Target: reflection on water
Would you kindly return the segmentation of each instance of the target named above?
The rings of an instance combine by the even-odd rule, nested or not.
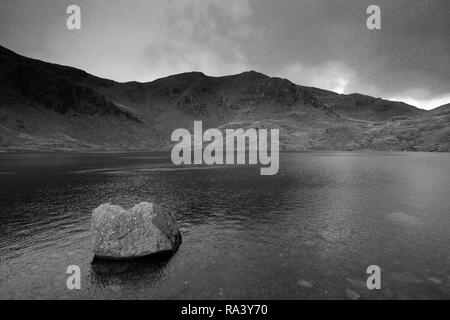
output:
[[[108,288],[108,287],[120,285],[123,281],[129,284],[133,284],[136,286],[141,286],[145,284],[151,285],[158,281],[164,277],[167,264],[172,255],[172,253],[167,252],[132,260],[121,260],[117,261],[109,260],[105,260],[94,258],[91,267],[91,283],[96,286],[104,287]]]
[[[224,299],[283,298],[292,299],[335,298],[340,299],[363,298],[450,298],[450,201],[448,194],[450,183],[450,155],[417,153],[290,153],[281,155],[280,170],[276,176],[260,176],[257,166],[235,166],[174,168],[170,163],[169,155],[164,153],[119,154],[0,154],[0,298],[49,298]],[[177,215],[184,242],[174,255],[129,261],[112,262],[93,261],[89,231],[91,210],[102,203],[109,202],[128,207],[142,201],[153,201]],[[366,267],[377,263],[382,269],[382,291],[368,291],[365,287]],[[68,291],[66,285],[68,265],[79,265],[82,272],[81,291]]]

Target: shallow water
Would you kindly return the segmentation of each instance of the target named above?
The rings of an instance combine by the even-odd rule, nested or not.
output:
[[[0,298],[61,299],[65,298],[208,299],[253,299],[264,298],[307,299],[392,298],[397,299],[450,298],[450,154],[410,153],[289,153],[281,155],[280,170],[277,176],[260,176],[257,166],[229,166],[198,168],[172,168],[168,154],[161,153],[122,153],[118,154],[0,154]],[[172,211],[177,217],[183,238],[179,251],[171,257],[112,264],[92,263],[89,232],[91,210],[105,201],[129,207],[140,201],[152,201]],[[366,288],[366,268],[374,263],[382,268],[382,290],[370,291]],[[82,271],[81,290],[69,291],[66,286],[68,265],[79,265]]]

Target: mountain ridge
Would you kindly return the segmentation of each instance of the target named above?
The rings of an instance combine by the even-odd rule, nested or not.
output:
[[[445,127],[448,120],[445,115],[428,112],[401,102],[390,101],[359,94],[344,95],[321,89],[296,85],[287,79],[271,77],[252,70],[234,75],[211,77],[199,72],[190,72],[174,75],[148,82],[118,82],[94,76],[78,69],[24,57],[0,46],[0,150],[7,151],[33,150],[38,151],[96,151],[165,150],[171,148],[170,135],[175,128],[191,128],[194,120],[202,120],[205,127],[226,128],[230,127],[279,128],[281,133],[280,140],[282,150],[410,150],[447,151],[449,146]],[[423,134],[414,129],[418,122],[429,124]]]

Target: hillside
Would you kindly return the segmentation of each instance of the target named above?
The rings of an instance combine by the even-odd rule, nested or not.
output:
[[[0,150],[7,151],[29,150],[34,151],[90,151],[165,150],[171,148],[170,135],[175,128],[192,128],[193,120],[204,120],[204,127],[280,128],[280,143],[282,150],[355,150],[362,149],[385,150],[418,150],[449,151],[448,114],[428,112],[403,103],[384,100],[358,94],[342,95],[321,89],[299,86],[286,79],[273,78],[254,71],[223,77],[210,77],[198,72],[180,74],[146,83],[131,82],[121,83],[96,77],[78,69],[48,63],[20,56],[9,50],[0,47]]]
[[[391,101],[360,94],[342,95],[321,90],[316,90],[316,95],[319,100],[332,110],[347,117],[358,119],[373,121],[384,121],[396,116],[416,116],[424,114],[424,111],[413,106],[400,102]]]
[[[436,115],[440,115],[449,114],[450,112],[450,104],[445,104],[447,105],[443,105],[432,110],[431,109],[431,113],[432,113]]]

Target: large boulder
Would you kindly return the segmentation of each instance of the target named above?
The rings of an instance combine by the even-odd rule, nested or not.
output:
[[[117,260],[122,259],[129,259],[141,257],[161,252],[165,252],[176,251],[180,245],[182,240],[175,218],[170,214],[155,207],[150,203],[143,202],[128,210],[116,205],[106,204],[101,205],[93,211],[92,216],[91,231],[93,238],[93,243],[94,253],[96,258]]]

